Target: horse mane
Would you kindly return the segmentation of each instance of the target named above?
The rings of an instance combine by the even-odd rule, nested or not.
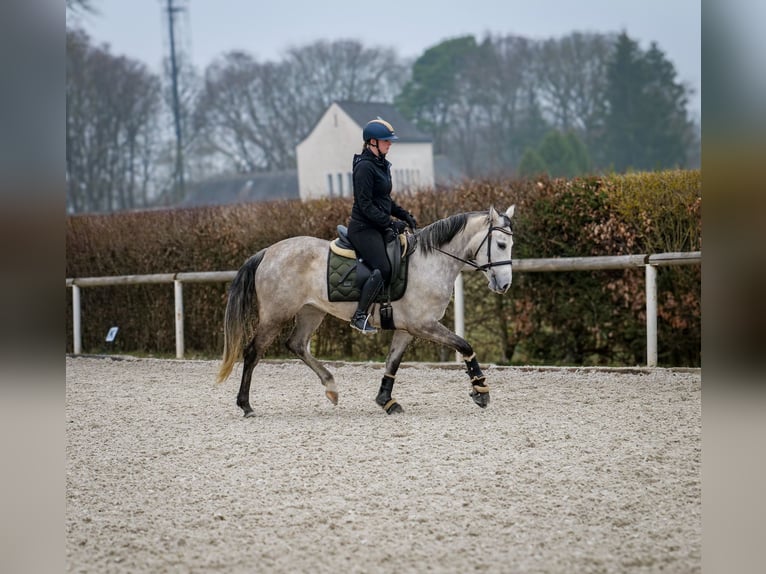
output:
[[[431,224],[421,229],[418,233],[418,245],[422,253],[427,254],[431,253],[438,247],[440,247],[451,240],[465,228],[470,217],[477,215],[488,215],[484,212],[468,212],[450,216],[444,219],[438,220]]]

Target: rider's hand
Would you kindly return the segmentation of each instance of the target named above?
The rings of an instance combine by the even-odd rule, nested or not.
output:
[[[414,231],[418,228],[417,222],[414,216],[410,214],[408,214],[402,219],[404,219],[409,227]]]
[[[391,222],[391,227],[395,232],[397,235],[403,233],[408,225],[405,222],[396,220]]]

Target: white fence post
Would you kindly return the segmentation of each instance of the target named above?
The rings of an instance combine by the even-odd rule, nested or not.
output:
[[[656,281],[657,271],[655,266],[649,264],[645,265],[646,315],[647,358],[647,367],[657,367],[657,288]]]
[[[454,285],[454,320],[455,326],[454,330],[457,335],[461,337],[465,336],[464,303],[464,286],[462,273],[460,273],[455,280]],[[459,364],[463,360],[459,352],[456,352],[456,360]]]
[[[73,328],[73,351],[76,355],[82,353],[81,306],[80,290],[79,286],[72,284]]]
[[[184,321],[183,298],[183,293],[182,282],[176,279],[174,283],[175,315],[176,354],[176,357],[180,359],[184,357]]]

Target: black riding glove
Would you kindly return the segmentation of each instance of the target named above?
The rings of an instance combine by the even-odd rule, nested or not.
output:
[[[391,222],[391,227],[395,232],[397,235],[403,233],[407,227],[406,223],[402,221],[395,220]]]
[[[414,231],[418,228],[417,222],[414,216],[410,214],[407,214],[403,219],[412,230]]]

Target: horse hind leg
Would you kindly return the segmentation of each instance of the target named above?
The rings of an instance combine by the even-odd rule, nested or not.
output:
[[[245,417],[255,416],[249,402],[249,398],[250,388],[253,370],[259,360],[258,354],[255,347],[255,339],[252,339],[249,344],[245,347],[243,354],[244,364],[240,387],[237,397],[236,403],[244,412]]]
[[[255,367],[262,358],[266,350],[279,332],[279,325],[268,325],[261,323],[258,327],[257,333],[245,348],[243,352],[243,370],[240,388],[237,397],[236,403],[244,412],[244,417],[251,417],[255,415],[249,401],[250,389],[253,371]]]
[[[325,317],[326,313],[313,307],[306,306],[296,315],[294,328],[286,343],[287,348],[297,356],[319,377],[322,384],[325,388],[325,395],[333,405],[338,405],[338,390],[333,375],[310,352],[310,339]]]

